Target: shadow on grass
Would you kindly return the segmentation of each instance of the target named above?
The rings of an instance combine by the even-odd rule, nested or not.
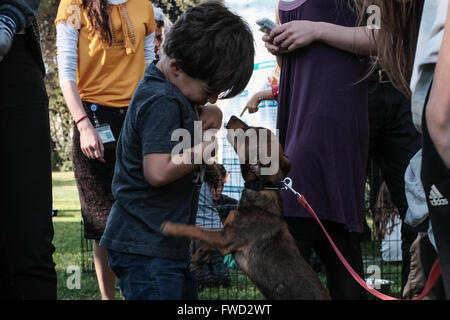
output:
[[[58,187],[64,187],[69,186],[71,187],[75,185],[75,184],[74,180],[65,180],[53,179],[52,182],[52,186],[53,188]]]
[[[62,218],[78,218],[76,217],[80,216],[80,210],[78,209],[71,209],[63,210],[57,209],[57,215],[58,216],[54,217],[54,222],[59,222],[55,219]],[[81,217],[80,218],[81,220]]]

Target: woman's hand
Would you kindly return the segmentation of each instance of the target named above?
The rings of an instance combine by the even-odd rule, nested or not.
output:
[[[279,46],[274,45],[272,40],[269,35],[265,34],[262,38],[263,42],[264,41],[266,49],[272,54],[278,57],[284,53],[289,52],[286,50],[281,49]]]
[[[291,52],[299,48],[307,46],[313,42],[319,40],[320,28],[320,24],[316,22],[304,20],[296,20],[281,25],[273,29],[270,33],[269,39],[266,43],[270,42],[271,44],[270,49],[280,53]]]
[[[90,159],[97,159],[104,163],[104,149],[103,144],[97,132],[88,118],[84,118],[76,125],[80,133],[80,146],[84,155]],[[77,83],[70,81],[61,82],[61,89],[70,112],[74,120],[80,119],[86,115],[78,90]]]
[[[241,118],[243,114],[244,114],[247,109],[248,111],[248,113],[251,114],[256,112],[260,109],[258,107],[261,100],[260,100],[259,96],[260,96],[259,94],[255,94],[247,103],[245,107],[242,111],[240,115]]]
[[[104,163],[105,163],[104,156],[104,147],[100,137],[95,129],[90,122],[88,118],[84,119],[86,120],[80,122],[77,126],[80,133],[80,146],[82,151],[84,155],[90,159],[96,159]]]
[[[247,103],[247,104],[243,110],[240,115],[241,118],[242,116],[247,109],[250,114],[257,112],[259,109],[259,105],[261,101],[266,100],[274,100],[275,98],[272,89],[266,89],[255,93]]]

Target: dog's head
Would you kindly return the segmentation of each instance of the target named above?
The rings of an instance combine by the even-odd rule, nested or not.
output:
[[[281,146],[278,139],[274,133],[266,128],[249,126],[233,115],[227,123],[227,138],[230,143],[238,155],[242,176],[247,183],[255,181],[259,181],[264,185],[273,186],[278,185],[287,175],[290,169],[290,163]]]

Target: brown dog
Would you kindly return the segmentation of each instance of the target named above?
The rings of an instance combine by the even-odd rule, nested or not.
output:
[[[240,134],[228,135],[228,139],[237,153],[241,161],[241,170],[245,183],[238,209],[230,212],[221,230],[211,230],[196,226],[183,225],[166,222],[161,228],[164,234],[185,237],[201,241],[205,244],[194,253],[192,266],[197,266],[206,260],[213,252],[218,251],[225,255],[232,253],[238,265],[248,276],[267,299],[330,299],[327,291],[316,274],[300,254],[284,220],[281,198],[279,194],[281,182],[286,176],[290,168],[290,164],[276,138],[269,129],[250,127],[239,119],[233,116],[227,124],[227,131],[240,129]],[[261,175],[262,169],[270,167],[274,161],[267,162],[263,164],[259,153],[251,156],[251,150],[264,151],[271,160],[275,159],[278,164],[275,174],[267,175]],[[251,129],[256,133],[256,143],[251,143],[250,139],[238,140]],[[271,143],[262,143],[263,140]]]

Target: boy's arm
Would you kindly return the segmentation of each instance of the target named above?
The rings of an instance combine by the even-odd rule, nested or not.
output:
[[[153,186],[160,187],[175,181],[184,176],[196,168],[200,163],[209,161],[217,147],[217,143],[216,139],[206,140],[188,149],[183,150],[183,153],[173,153],[173,149],[178,143],[169,140],[174,130],[176,130],[179,124],[167,119],[178,119],[179,108],[170,100],[162,100],[154,102],[154,106],[139,116],[140,124],[152,123],[152,130],[147,132],[143,129],[144,144],[143,171],[145,179]],[[220,128],[222,119],[222,114],[219,108],[213,105],[204,106],[200,116],[203,126],[203,130]]]
[[[177,180],[190,172],[195,169],[199,165],[191,164],[192,161],[184,163],[179,164],[175,164],[172,160],[172,155],[170,154],[153,153],[144,156],[144,175],[147,181],[153,186],[158,187],[166,185],[172,182]]]
[[[175,181],[184,176],[199,166],[193,159],[198,159],[198,155],[202,156],[203,161],[207,161],[209,159],[204,159],[204,150],[211,144],[216,144],[215,140],[211,141],[205,141],[187,150],[181,154],[174,155],[169,153],[152,153],[144,156],[143,163],[144,175],[146,179],[152,186],[159,187],[163,186]]]

